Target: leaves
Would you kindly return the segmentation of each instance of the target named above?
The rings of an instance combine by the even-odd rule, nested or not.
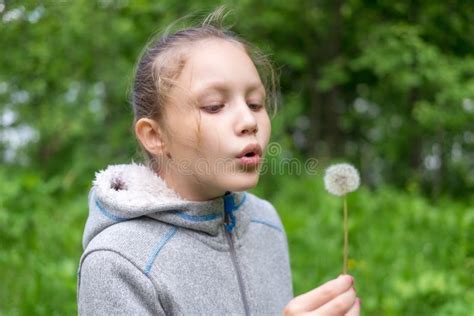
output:
[[[351,231],[356,231],[351,251],[358,251],[351,263],[365,281],[362,288],[364,305],[369,314],[467,314],[468,302],[474,299],[467,272],[474,268],[470,243],[473,219],[470,197],[474,188],[474,47],[473,3],[469,1],[429,2],[351,1],[264,1],[247,0],[228,2],[235,13],[229,20],[238,34],[254,43],[275,60],[282,84],[280,112],[273,121],[272,140],[281,145],[283,157],[316,158],[321,161],[342,157],[360,166],[361,176],[368,187],[391,184],[374,193],[358,192],[349,203],[359,208],[351,216]],[[166,0],[34,1],[0,1],[0,193],[0,267],[2,284],[0,288],[0,309],[8,314],[75,314],[75,278],[73,266],[81,253],[80,240],[86,214],[86,195],[95,171],[108,164],[141,159],[132,130],[132,111],[129,99],[134,67],[141,50],[152,35],[187,13],[205,14],[222,2],[216,1],[179,2]],[[332,210],[339,204],[321,191],[308,195],[314,189],[312,180],[289,176],[279,180],[263,180],[257,190],[276,203],[283,216],[290,238],[296,292],[300,293],[333,276],[333,267],[339,267],[338,217]],[[28,271],[29,275],[19,276],[17,271]]]

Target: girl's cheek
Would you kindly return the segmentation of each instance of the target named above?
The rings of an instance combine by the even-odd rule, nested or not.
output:
[[[265,145],[268,144],[271,134],[271,122],[267,114],[265,116],[262,121],[261,126],[262,127],[261,129],[262,137],[264,137],[264,141]]]

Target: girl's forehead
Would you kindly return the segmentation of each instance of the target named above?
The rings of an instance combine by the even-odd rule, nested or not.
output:
[[[245,53],[245,49],[244,45],[240,42],[235,40],[230,39],[218,38],[217,38],[213,37],[215,38],[207,38],[203,39],[193,42],[191,46],[194,48],[199,50],[205,48],[215,48],[215,47],[219,48],[226,47],[230,47],[241,51]]]
[[[253,62],[242,45],[241,43],[220,39],[211,39],[195,43],[187,53],[186,63],[183,68],[181,77],[186,84],[194,89],[199,90],[210,88],[217,90],[225,89],[227,85],[240,84],[244,82],[248,86],[263,88],[258,72]]]
[[[253,65],[253,63],[242,44],[228,40],[220,39],[207,39],[194,43],[187,51],[187,58],[185,68],[192,68],[193,72],[202,71],[206,72],[222,70],[222,66],[231,66],[234,64],[241,64]]]

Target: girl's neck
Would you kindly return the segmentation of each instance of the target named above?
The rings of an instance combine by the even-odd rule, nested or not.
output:
[[[162,172],[158,174],[165,182],[168,187],[173,190],[182,198],[189,201],[206,201],[210,200],[215,199],[224,195],[227,191],[213,190],[210,186],[203,183],[198,183],[192,175],[171,176],[171,174]]]

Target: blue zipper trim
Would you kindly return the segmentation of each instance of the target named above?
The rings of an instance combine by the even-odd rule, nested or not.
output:
[[[220,213],[209,214],[205,215],[191,215],[186,213],[185,211],[175,210],[176,215],[177,215],[183,219],[196,222],[211,221],[216,220],[224,215]],[[224,210],[227,206],[227,212],[232,212],[238,210],[245,201],[248,195],[244,192],[243,197],[239,203],[235,204],[234,200],[230,194],[224,196]]]
[[[233,194],[227,194],[223,196],[224,200],[224,208],[225,212],[231,212],[234,210],[235,204],[234,199],[232,195]]]
[[[222,217],[222,214],[218,214],[198,215],[190,215],[186,213],[183,211],[176,211],[176,214],[182,218],[186,220],[198,222],[206,221],[210,221],[218,219],[220,217]]]
[[[172,227],[158,243],[153,250],[148,260],[144,270],[144,274],[148,276],[154,262],[159,253],[163,247],[175,234],[177,230],[177,227]]]
[[[223,196],[224,200],[224,209],[225,213],[229,215],[230,223],[228,224],[224,223],[224,224],[226,231],[231,232],[236,225],[236,218],[233,211],[237,211],[240,207],[246,200],[247,196],[247,195],[244,191],[243,196],[243,197],[239,203],[235,204],[234,198],[233,194],[226,194]]]
[[[224,209],[225,213],[229,216],[230,224],[224,223],[225,228],[228,232],[232,232],[232,231],[236,224],[236,218],[233,212],[236,208],[235,207],[235,203],[232,194],[227,194],[223,196],[224,200]]]

